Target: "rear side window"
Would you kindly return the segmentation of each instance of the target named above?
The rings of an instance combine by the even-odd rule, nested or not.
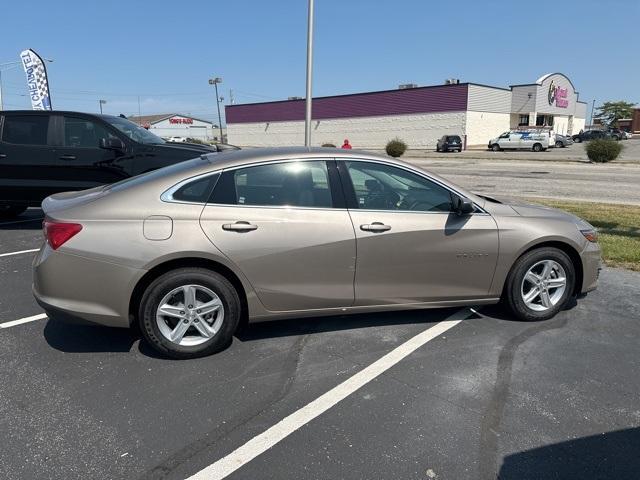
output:
[[[49,122],[49,116],[45,115],[7,115],[4,119],[2,134],[2,141],[7,143],[27,145],[47,145],[48,130]]]
[[[194,180],[185,184],[176,190],[172,195],[172,200],[195,203],[206,203],[208,200],[215,186],[220,174],[218,173]]]
[[[327,166],[325,161],[294,161],[243,168],[225,172],[214,193],[212,203],[254,206],[282,206],[328,208],[332,208],[332,198],[329,184]]]
[[[65,116],[64,121],[64,146],[68,147],[85,148],[99,148],[101,139],[113,137],[103,126],[90,120],[79,118]]]

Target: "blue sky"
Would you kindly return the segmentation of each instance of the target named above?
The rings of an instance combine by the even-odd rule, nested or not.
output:
[[[306,0],[155,1],[139,0],[99,2],[70,0],[17,2],[7,0],[0,18],[0,64],[18,59],[20,50],[32,48],[55,62],[48,66],[54,108],[97,112],[99,98],[106,99],[105,113],[137,114],[139,94],[142,114],[179,112],[207,118],[215,117],[214,93],[206,81],[212,75],[224,77],[221,94],[227,103],[232,88],[238,104],[305,95]],[[640,55],[630,47],[638,44],[640,0],[503,1],[351,0],[316,0],[316,15],[314,96],[396,88],[399,83],[438,84],[448,77],[499,86],[532,82],[544,73],[560,71],[571,78],[584,102],[624,99],[640,103]],[[23,71],[16,68],[2,71],[5,108],[29,108]]]

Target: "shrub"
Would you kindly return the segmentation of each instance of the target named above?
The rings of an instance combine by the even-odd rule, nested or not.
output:
[[[187,138],[187,141],[188,143],[203,144],[203,145],[206,144],[205,142],[199,139],[195,138]]]
[[[596,139],[587,143],[585,147],[588,158],[593,162],[601,163],[605,163],[616,159],[622,150],[622,146],[621,142],[610,139]]]
[[[407,148],[407,144],[403,141],[398,138],[389,141],[386,146],[385,150],[388,155],[396,158],[402,156],[405,152]]]
[[[335,148],[336,148],[336,145],[331,143],[324,143],[323,142],[322,147]]]

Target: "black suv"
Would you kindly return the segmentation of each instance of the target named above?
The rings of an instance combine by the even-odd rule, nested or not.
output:
[[[460,152],[462,151],[462,141],[460,136],[456,135],[445,135],[438,140],[436,147],[436,151],[439,152],[457,151]]]
[[[577,143],[598,139],[611,138],[611,136],[608,132],[601,130],[588,130],[581,133],[572,136],[573,141]]]
[[[196,157],[201,154],[239,148],[227,145],[204,145],[185,143],[169,143],[123,117],[61,111],[2,111],[0,115],[0,218],[21,214],[29,206],[39,206],[44,198],[57,192],[86,189],[111,183],[155,169]]]

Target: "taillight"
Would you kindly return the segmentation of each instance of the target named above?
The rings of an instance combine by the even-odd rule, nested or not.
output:
[[[51,247],[56,250],[74,236],[82,230],[82,225],[77,223],[70,223],[53,221],[46,218],[43,223],[43,227],[46,240]]]

